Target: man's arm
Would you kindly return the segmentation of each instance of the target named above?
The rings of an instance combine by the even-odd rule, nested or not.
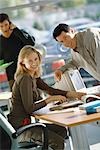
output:
[[[81,67],[82,68],[86,70],[85,65],[86,63],[82,56],[77,52],[76,52],[72,50],[71,49],[71,53],[72,57],[70,61],[60,68],[55,71],[55,75],[54,76],[56,81],[62,80],[61,79],[61,77],[64,72],[71,69],[72,70],[78,69],[78,71]]]
[[[74,69],[72,70],[79,69],[81,67],[80,64],[79,60],[77,59],[75,60],[72,56],[72,60],[60,68],[55,71],[54,77],[56,81],[60,81],[61,79],[62,74],[67,70],[69,70],[72,69],[70,70]],[[78,55],[78,57],[79,57],[79,56]],[[75,58],[76,58],[76,57],[75,56]]]
[[[96,66],[96,70],[99,76],[100,74],[100,29],[96,28],[91,28],[90,31],[89,37],[88,38],[90,39],[89,42],[86,43],[86,46],[90,54],[91,60],[95,61],[94,62],[95,68]]]
[[[97,72],[100,76],[100,28],[99,31],[96,37],[95,36],[96,45],[96,49],[95,60],[97,65],[96,70],[97,68]]]
[[[76,61],[75,60],[71,60],[71,61],[60,68],[60,69],[62,72],[63,74],[66,70],[73,69],[78,69],[79,67]]]
[[[97,71],[100,76],[100,40],[99,42],[99,46],[96,50],[96,58],[97,70]]]

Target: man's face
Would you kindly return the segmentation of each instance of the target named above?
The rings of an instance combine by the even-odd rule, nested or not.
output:
[[[10,25],[9,21],[7,20],[5,20],[1,23],[0,21],[0,31],[4,34],[5,34],[9,31]]]
[[[72,48],[72,49],[76,48],[75,37],[74,39],[75,35],[70,29],[70,31],[66,33],[67,32],[62,31],[60,35],[57,37],[56,36],[57,41],[64,45],[66,47]]]

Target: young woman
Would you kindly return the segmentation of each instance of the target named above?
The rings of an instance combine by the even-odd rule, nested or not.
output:
[[[12,105],[12,109],[10,114],[9,115],[9,121],[15,129],[18,129],[20,127],[31,123],[31,114],[35,111],[40,109],[46,106],[48,103],[56,101],[60,101],[61,103],[67,100],[67,98],[79,98],[79,99],[85,94],[83,93],[82,93],[71,91],[72,92],[59,90],[48,86],[40,77],[41,75],[41,56],[39,52],[33,47],[29,45],[27,45],[22,48],[19,54],[18,59],[17,69],[15,75],[15,82],[12,91],[12,100],[13,98]],[[48,126],[47,124],[49,135],[48,133],[49,143],[50,145],[53,149],[58,150],[58,149],[63,150],[64,148],[64,138],[66,135],[66,129],[62,127],[53,124],[49,124]],[[44,100],[40,101],[39,101],[41,97],[40,98],[40,93],[39,89],[43,90],[52,96],[50,96]],[[37,129],[37,133],[36,130],[32,134],[33,139],[38,138],[39,141],[40,136],[37,136],[40,131],[38,130]],[[28,138],[29,134],[28,136],[25,136]]]

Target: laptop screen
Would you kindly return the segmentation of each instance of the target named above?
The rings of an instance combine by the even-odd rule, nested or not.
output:
[[[86,87],[82,78],[79,71],[77,69],[75,70],[69,70],[65,71],[63,75],[61,80],[60,81],[55,83],[54,87],[62,90],[74,90],[78,92],[85,92],[89,94],[94,93],[100,93],[100,85],[92,87],[86,88]]]
[[[82,78],[78,70],[69,70],[68,73],[71,81],[76,91],[82,91],[86,90],[86,87]]]

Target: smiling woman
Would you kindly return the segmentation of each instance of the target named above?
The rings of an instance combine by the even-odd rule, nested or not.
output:
[[[12,103],[12,107],[11,111],[9,115],[9,120],[13,126],[17,129],[20,127],[31,123],[31,115],[35,113],[34,112],[43,108],[49,104],[57,101],[61,103],[67,101],[67,98],[71,98],[72,97],[76,98],[80,98],[86,93],[82,93],[71,91],[67,91],[56,89],[53,88],[47,85],[41,78],[41,69],[40,71],[41,63],[41,54],[33,47],[29,45],[25,45],[20,51],[18,58],[17,69],[15,75],[15,80],[12,91],[12,98],[13,96]],[[48,125],[48,129],[50,133],[48,137],[49,137],[49,144],[51,144],[53,149],[59,149],[63,150],[64,148],[64,138],[66,135],[66,129],[57,125],[56,128],[54,124]],[[42,91],[41,90],[48,94],[48,95],[49,96],[44,99],[42,99],[40,91]],[[38,130],[36,137],[36,138],[40,138],[37,140],[41,141],[40,136],[37,136],[39,131]],[[27,132],[27,137],[24,135],[22,135],[26,137],[25,141],[26,140],[29,138],[29,134]],[[34,132],[32,132],[32,136],[34,140]],[[28,122],[25,121],[28,120]],[[59,129],[60,127],[61,129],[61,130]],[[59,130],[60,132],[60,133],[58,132]],[[56,138],[51,138],[54,137]],[[57,140],[58,138],[58,142]]]
[[[33,76],[38,77],[40,77],[40,70],[41,58],[41,54],[37,51],[31,46],[29,45],[27,45],[23,47],[20,52],[19,55],[18,67],[16,71],[15,77],[17,78],[17,77],[20,73],[24,73],[25,72],[29,74],[33,77]]]

